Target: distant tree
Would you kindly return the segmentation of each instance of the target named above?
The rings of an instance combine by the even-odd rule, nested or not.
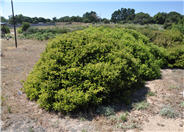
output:
[[[105,18],[104,18],[100,21],[106,24],[110,23],[110,20],[109,20]]]
[[[39,17],[38,20],[39,22],[46,23],[47,21],[45,18],[41,17]]]
[[[36,24],[39,23],[38,17],[33,17],[32,19],[32,23]]]
[[[182,15],[176,12],[171,12],[167,14],[166,23],[168,21],[173,23],[177,23],[182,19]]]
[[[34,22],[33,21],[31,17],[23,16],[22,21],[21,23],[25,22],[30,23]]]
[[[0,20],[2,21],[0,22],[8,22],[8,21],[5,17],[1,16]]]
[[[18,24],[22,24],[24,22],[32,23],[33,21],[34,20],[30,17],[24,16],[21,14],[17,15],[15,15],[15,23]],[[12,24],[13,24],[13,18],[11,15],[9,18],[9,23]]]
[[[169,13],[168,13],[164,24],[164,28],[171,28],[172,26],[172,24],[176,24],[184,17],[182,15],[176,12],[171,12]]]
[[[83,18],[79,16],[73,16],[70,18],[71,22],[82,22],[83,20]]]
[[[52,20],[53,22],[57,22],[57,18],[55,17],[53,17]]]
[[[15,17],[15,23],[17,24],[21,22],[23,21],[19,19],[21,19],[21,15],[20,17],[17,15],[13,16]],[[9,16],[9,21],[7,21],[11,24],[13,24],[14,23],[13,18],[12,16]]]
[[[115,10],[111,16],[111,21],[117,23],[115,22],[120,22],[121,20],[121,11],[119,10],[116,11]]]
[[[160,12],[158,13],[155,15],[154,15],[153,19],[155,24],[164,24],[166,20],[167,16],[167,13],[162,12],[161,14]]]
[[[48,23],[52,21],[52,20],[48,18],[47,17],[46,22],[48,22]]]
[[[134,19],[134,23],[138,24],[142,24],[140,25],[144,24],[148,24],[153,22],[153,19],[152,18],[149,14],[141,12],[136,14]]]
[[[84,14],[83,15],[83,22],[89,23],[98,22],[99,22],[100,18],[98,17],[96,12],[92,11],[91,12],[87,12]]]
[[[135,10],[133,9],[127,8],[129,9],[124,8],[120,8],[122,9],[119,9],[113,12],[113,14],[111,16],[111,21],[116,23],[117,22],[125,22],[132,21],[134,19],[135,15]]]
[[[72,19],[68,16],[66,16],[59,18],[59,20],[57,21],[62,22],[70,22],[71,20]]]

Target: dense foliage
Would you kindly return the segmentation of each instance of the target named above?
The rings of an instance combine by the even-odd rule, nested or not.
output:
[[[141,12],[136,14],[133,22],[137,24],[141,24],[141,25],[145,24],[149,24],[153,23],[153,19],[152,18],[149,14]]]
[[[149,41],[153,43],[158,46],[160,50],[164,48],[166,52],[159,57],[161,57],[165,58],[166,62],[164,66],[162,67],[167,68],[165,67],[174,68],[184,68],[184,32],[183,34],[184,29],[184,25],[181,20],[181,22],[178,24],[174,24],[172,25],[172,29],[166,30],[161,29],[157,27],[153,27],[149,26],[145,27],[137,27],[132,25],[127,27],[127,28],[136,30],[139,32],[140,32],[149,38]],[[169,65],[166,65],[167,64]]]
[[[4,35],[10,33],[10,30],[8,26],[1,26],[1,37],[4,37]]]
[[[129,23],[142,24],[163,24],[165,29],[170,28],[171,28],[172,24],[178,24],[184,17],[184,16],[176,12],[172,12],[174,11],[168,13],[160,12],[155,15],[152,18],[149,14],[141,12],[137,13],[136,14],[134,9],[127,8],[129,9],[123,8],[122,8],[113,12],[111,16],[111,21],[115,23]]]
[[[23,32],[27,31],[30,26],[30,24],[26,22],[23,22],[22,26],[21,27]]]
[[[165,62],[163,55],[165,51],[150,43],[147,37],[133,30],[121,28],[99,27],[91,27],[84,30],[69,33],[59,36],[48,43],[45,52],[42,53],[41,57],[28,77],[24,84],[24,90],[30,100],[37,100],[41,107],[43,107],[48,110],[63,111],[67,112],[82,108],[88,107],[92,105],[95,106],[102,103],[120,99],[124,99],[131,94],[131,91],[136,89],[146,80],[152,79],[160,77],[160,66],[164,66]]]
[[[3,22],[8,22],[8,21],[5,17],[1,16],[0,17],[0,21]]]
[[[89,23],[93,23],[98,22],[100,21],[99,17],[98,17],[96,12],[92,11],[91,12],[87,12],[84,14],[83,15],[83,22]]]
[[[133,9],[127,8],[129,9],[124,8],[120,8],[122,9],[119,9],[113,12],[111,19],[111,21],[116,23],[117,22],[125,22],[123,23],[130,21],[132,21],[134,19],[135,15],[135,10]]]
[[[18,33],[22,33],[28,30],[29,27],[30,29],[30,24],[26,22],[22,22],[24,23],[21,25],[22,26],[18,28]]]
[[[167,13],[161,12],[157,13],[156,15],[154,15],[153,19],[156,24],[164,24],[167,17]]]
[[[172,24],[172,28],[171,26],[172,29],[180,31],[184,36],[184,18],[182,19],[177,23],[179,24]]]
[[[167,58],[168,62],[168,67],[173,68],[183,68],[184,70],[184,44],[182,45],[181,45],[174,47],[168,49],[168,54]]]
[[[15,23],[18,24],[22,24],[23,22],[34,23],[40,23],[38,22],[44,23],[51,22],[51,20],[46,18],[40,17],[31,17],[33,18],[26,16],[24,16],[21,14],[17,15],[15,15]],[[13,18],[14,17],[10,16],[8,22],[11,24],[13,24]]]
[[[184,39],[183,38],[184,36],[180,31],[176,30],[172,29],[174,30],[151,30],[148,28],[149,29],[144,28],[140,28],[136,30],[138,30],[138,31],[147,36],[150,40],[150,41],[159,46],[167,48],[168,47],[170,47],[178,45],[184,43]]]

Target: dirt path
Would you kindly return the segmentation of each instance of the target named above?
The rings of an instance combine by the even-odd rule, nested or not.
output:
[[[84,119],[83,117],[75,118],[71,118],[68,116],[63,116],[62,114],[50,113],[42,109],[34,102],[27,100],[26,95],[21,92],[22,85],[20,80],[24,80],[32,68],[39,58],[41,53],[44,49],[47,42],[45,41],[21,40],[18,41],[18,47],[19,48],[15,49],[12,40],[2,40],[2,51],[1,56],[2,64],[1,68],[2,76],[2,118],[2,131],[11,132],[58,132],[67,131],[71,132],[108,131],[126,131],[124,130],[133,131],[146,131],[144,132],[151,131],[183,131],[183,106],[181,106],[182,101],[184,101],[182,93],[184,88],[184,70],[162,70],[162,79],[147,82],[146,86],[148,90],[152,92],[153,95],[144,95],[146,100],[149,104],[148,109],[144,110],[137,110],[133,108],[129,111],[129,113],[127,124],[127,128],[116,127],[126,124],[118,121],[111,120],[107,117],[101,116],[97,116],[91,119]],[[171,105],[179,115],[174,119],[172,119],[160,116],[159,111],[166,105]],[[123,109],[116,113],[115,117],[119,117],[118,116],[126,111]],[[133,125],[130,123],[134,123]]]

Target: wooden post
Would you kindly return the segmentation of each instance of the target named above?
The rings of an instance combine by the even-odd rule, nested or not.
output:
[[[11,0],[12,14],[14,27],[14,31],[15,41],[15,46],[17,49],[17,43],[16,30],[16,24],[14,14],[13,1]]]

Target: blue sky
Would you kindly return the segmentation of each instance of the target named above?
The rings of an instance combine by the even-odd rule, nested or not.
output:
[[[64,16],[82,16],[85,12],[94,10],[93,11],[97,12],[98,15],[103,18],[110,18],[112,13],[116,10],[122,8],[131,8],[135,9],[136,13],[141,12],[149,13],[152,16],[159,12],[166,12],[175,11],[184,14],[184,1],[180,0],[127,0],[14,0],[14,6],[15,14],[22,14],[26,16],[35,17],[35,16],[40,17],[51,18],[56,17],[58,18]],[[7,19],[9,15],[11,15],[11,9],[10,0],[0,0],[0,15],[5,16]]]

